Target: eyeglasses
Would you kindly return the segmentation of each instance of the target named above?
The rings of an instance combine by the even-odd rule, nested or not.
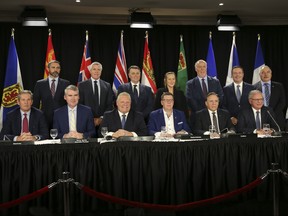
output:
[[[260,99],[251,99],[251,100],[259,102],[261,102],[265,99],[261,98],[258,98]]]
[[[174,102],[174,99],[162,99],[162,101],[169,103]]]

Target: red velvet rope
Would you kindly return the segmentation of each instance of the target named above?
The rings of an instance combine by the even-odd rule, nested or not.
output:
[[[46,186],[42,188],[27,195],[21,197],[17,199],[4,203],[0,204],[0,210],[6,209],[16,205],[18,205],[24,202],[35,198],[40,196],[45,193],[49,191],[49,186]]]
[[[189,203],[177,205],[164,205],[145,203],[138,202],[134,201],[130,201],[125,199],[98,192],[86,186],[81,187],[81,190],[90,195],[103,200],[123,205],[130,206],[138,208],[142,208],[153,209],[169,211],[177,211],[194,208],[196,207],[217,203],[230,198],[237,195],[248,191],[252,189],[262,183],[263,179],[259,177],[257,179],[247,185],[243,186],[243,187],[224,194],[215,197]]]

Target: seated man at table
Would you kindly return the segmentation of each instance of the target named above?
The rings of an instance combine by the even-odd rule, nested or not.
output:
[[[49,137],[48,128],[45,117],[42,111],[36,108],[32,107],[33,101],[33,95],[31,91],[27,90],[23,90],[18,94],[17,99],[17,103],[19,107],[9,112],[7,115],[0,134],[1,141],[3,138],[16,141],[33,141],[42,139],[46,139]]]
[[[195,117],[195,126],[193,132],[197,135],[208,135],[209,133],[209,126],[212,125],[214,126],[218,135],[223,131],[232,133],[236,131],[235,130],[230,119],[230,115],[228,111],[223,109],[218,108],[219,104],[219,99],[218,95],[214,92],[210,92],[207,96],[207,97],[205,102],[206,108],[196,112]]]
[[[155,137],[161,137],[163,136],[168,137],[172,137],[176,134],[187,134],[191,132],[191,131],[186,121],[186,118],[184,112],[176,109],[173,109],[174,103],[174,97],[172,93],[168,92],[164,92],[161,96],[161,102],[162,108],[156,110],[152,112],[151,113],[149,117],[148,126],[149,135],[155,135]],[[165,133],[161,132],[161,127],[165,127]]]
[[[248,99],[249,97],[249,102],[251,106],[250,108],[244,109],[239,113],[238,120],[238,129],[237,127],[238,132],[242,133],[246,133],[250,134],[253,133],[257,134],[264,135],[265,133],[262,126],[264,124],[269,124],[271,128],[270,129],[269,134],[270,134],[275,130],[279,131],[278,130],[279,126],[278,127],[276,122],[275,115],[272,109],[264,106],[264,98],[262,92],[258,90],[252,90],[249,94]]]
[[[64,92],[64,98],[68,104],[54,111],[54,115],[53,122],[53,128],[58,129],[58,138],[74,138],[79,139],[96,137],[96,134],[93,120],[93,116],[91,108],[80,104],[78,104],[79,100],[79,91],[77,87],[73,85],[69,85]]]
[[[135,111],[131,109],[131,99],[130,94],[126,92],[123,92],[118,95],[116,102],[117,108],[113,109],[115,110],[105,112],[103,118],[99,132],[103,127],[107,127],[108,131],[108,135],[112,136],[114,138],[118,138],[124,136],[129,136],[134,137],[147,135],[147,128],[142,113]]]

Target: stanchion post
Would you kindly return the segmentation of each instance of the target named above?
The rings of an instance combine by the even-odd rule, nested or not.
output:
[[[271,163],[272,167],[272,171],[273,185],[273,215],[275,216],[279,216],[279,172],[278,167],[279,169],[279,164],[277,163]]]
[[[63,186],[64,202],[64,216],[70,216],[70,191],[69,186],[70,182],[68,181],[70,172],[66,172],[68,171],[62,173],[63,175]]]

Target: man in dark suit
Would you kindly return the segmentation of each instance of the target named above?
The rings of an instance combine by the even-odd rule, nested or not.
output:
[[[147,135],[147,128],[143,116],[140,112],[135,111],[131,109],[131,97],[127,92],[123,92],[119,94],[116,101],[117,107],[118,108],[111,111],[104,112],[103,120],[99,128],[107,127],[108,131],[107,135],[111,135],[112,137],[117,138],[124,136],[129,136],[134,137]]]
[[[285,126],[284,109],[286,108],[286,100],[285,91],[283,86],[280,82],[271,81],[272,75],[272,71],[269,66],[266,65],[261,68],[259,75],[261,80],[254,85],[256,89],[262,92],[264,97],[264,106],[266,106],[272,108],[276,116],[277,121],[281,128],[283,130]]]
[[[68,104],[56,110],[55,109],[53,124],[53,128],[58,129],[58,138],[74,138],[79,139],[95,137],[96,135],[93,120],[93,116],[91,108],[80,104],[78,104],[79,100],[79,91],[77,87],[73,85],[69,85],[65,90],[64,98]]]
[[[53,118],[54,110],[62,106],[66,103],[64,99],[64,89],[71,83],[67,80],[59,78],[60,70],[61,70],[59,61],[54,60],[48,63],[48,68],[49,74],[48,78],[37,81],[35,86],[34,89],[34,99],[33,106],[37,108],[39,108],[43,111],[46,118],[48,124],[48,128],[51,129],[53,124]]]
[[[244,71],[242,67],[240,66],[234,66],[232,69],[232,73],[233,83],[230,84],[224,87],[223,90],[224,94],[223,107],[224,108],[228,110],[231,116],[231,120],[233,125],[237,125],[239,111],[242,109],[249,108],[250,106],[248,99],[248,95],[250,91],[256,89],[253,85],[243,82],[244,75]]]
[[[17,102],[19,107],[13,110],[8,113],[2,129],[0,135],[1,140],[8,137],[9,140],[20,141],[32,141],[49,138],[48,128],[45,117],[42,111],[33,107],[32,108],[33,99],[33,95],[31,91],[27,90],[24,90],[18,94]]]
[[[118,87],[118,95],[122,92],[126,92],[130,94],[132,100],[131,109],[141,112],[146,120],[148,119],[150,113],[153,109],[154,101],[154,97],[150,87],[140,84],[140,76],[141,78],[140,68],[137,66],[133,65],[129,67],[128,71],[128,75],[130,79],[131,82],[123,84]]]
[[[274,121],[273,122],[273,117],[275,120],[275,115],[272,109],[263,105],[264,103],[264,98],[262,93],[258,90],[252,90],[249,94],[248,99],[249,97],[250,108],[245,109],[241,110],[238,116],[238,123],[237,132],[242,133],[250,133],[261,134],[261,135],[265,134],[264,130],[263,129],[263,124],[269,124],[271,129],[270,128],[269,134],[271,134],[274,130],[278,131],[278,127]]]
[[[192,132],[191,131],[186,121],[186,118],[184,112],[176,109],[173,109],[174,103],[174,97],[172,93],[168,92],[164,92],[161,97],[161,100],[162,108],[151,112],[150,116],[149,117],[148,127],[149,135],[154,135],[157,137],[165,136],[166,137],[173,137],[174,134],[186,134],[190,132]],[[161,131],[161,127],[162,127],[165,126],[166,132],[167,133],[162,134]]]
[[[90,70],[91,78],[85,81],[79,83],[78,85],[80,96],[80,98],[79,103],[88,106],[92,109],[94,120],[94,124],[97,129],[100,124],[101,124],[102,118],[105,111],[112,110],[113,108],[113,94],[112,89],[110,83],[104,81],[100,79],[102,72],[102,64],[98,62],[93,62],[90,67]]]
[[[195,70],[198,76],[188,81],[186,85],[186,92],[187,104],[191,112],[191,126],[193,127],[195,121],[195,117],[194,114],[198,111],[205,108],[205,103],[207,95],[210,92],[214,92],[218,95],[220,102],[220,106],[222,102],[224,94],[220,83],[218,79],[207,76],[207,65],[206,61],[202,60],[198,60],[195,64]]]
[[[212,125],[215,127],[217,133],[220,134],[223,130],[228,129],[224,132],[230,131],[228,132],[234,132],[234,128],[230,119],[230,115],[228,111],[223,109],[218,108],[219,104],[219,98],[217,94],[213,92],[209,92],[211,93],[208,93],[207,98],[205,102],[206,108],[203,109],[195,113],[195,126],[193,132],[194,134],[199,135],[208,135],[209,133],[209,126]]]

